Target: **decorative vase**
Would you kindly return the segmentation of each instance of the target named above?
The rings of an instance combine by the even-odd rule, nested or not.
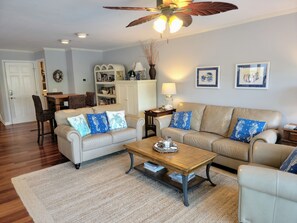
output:
[[[156,73],[155,64],[150,64],[149,67],[150,65],[149,73],[150,79],[154,80],[156,77]]]

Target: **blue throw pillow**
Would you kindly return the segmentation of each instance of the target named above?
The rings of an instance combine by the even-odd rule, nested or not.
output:
[[[184,112],[173,112],[173,113],[170,125],[169,127],[177,128],[187,130],[191,129],[190,128],[191,119],[192,115],[192,111],[188,111]]]
[[[266,123],[267,122],[262,121],[250,120],[248,119],[238,118],[238,120],[234,128],[231,137],[230,135],[230,139],[247,143],[249,143],[254,136],[260,133],[264,130]]]
[[[106,112],[102,113],[94,114],[87,114],[87,117],[91,132],[91,134],[102,133],[108,132],[109,130],[108,120],[107,117]]]
[[[287,158],[282,164],[280,168],[280,170],[287,172],[293,173],[297,174],[297,149],[294,149]]]
[[[80,114],[80,115],[72,117],[68,117],[67,119],[71,126],[79,132],[82,137],[84,137],[86,135],[90,134],[90,129],[85,118],[83,114]]]

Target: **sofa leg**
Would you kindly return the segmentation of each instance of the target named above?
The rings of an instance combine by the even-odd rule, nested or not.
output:
[[[80,167],[80,163],[76,164],[74,164],[76,169],[79,169]]]

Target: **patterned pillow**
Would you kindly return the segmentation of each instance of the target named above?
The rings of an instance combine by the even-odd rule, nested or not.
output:
[[[191,119],[192,115],[192,111],[188,111],[184,112],[173,112],[173,113],[170,125],[169,127],[177,128],[187,130],[191,129],[190,128]]]
[[[291,173],[293,173],[297,174],[297,149],[294,149],[287,158],[282,164],[280,168],[280,170]]]
[[[105,132],[109,131],[108,118],[107,120],[106,112],[102,113],[94,114],[87,114],[87,117],[91,132],[91,134],[101,133],[105,133]]]
[[[108,117],[109,128],[110,130],[114,130],[118,129],[127,128],[127,124],[125,118],[125,111],[123,110],[121,111],[106,111],[107,119]]]
[[[265,121],[260,121],[238,118],[238,120],[234,128],[231,137],[230,135],[230,139],[247,143],[249,143],[254,136],[260,133],[264,130],[266,123]]]
[[[72,117],[68,117],[67,119],[71,126],[79,132],[82,137],[86,136],[87,135],[91,132],[86,120],[83,114],[80,114],[80,115]]]

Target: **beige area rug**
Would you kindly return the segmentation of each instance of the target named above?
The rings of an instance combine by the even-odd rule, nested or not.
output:
[[[97,160],[82,166],[80,170],[76,170],[70,162],[16,177],[12,179],[13,184],[20,197],[29,213],[35,222],[109,222],[131,222],[135,223],[140,222],[204,222],[237,222],[237,214],[238,188],[236,179],[220,173],[213,167],[211,169],[211,177],[213,182],[217,184],[217,187],[212,187],[209,182],[205,182],[195,189],[189,192],[189,207],[184,206],[182,200],[182,194],[168,187],[148,178],[134,169],[129,175],[124,172],[129,168],[130,160],[127,153],[122,153]],[[198,172],[204,175],[205,167]],[[136,163],[141,161],[136,158]]]

